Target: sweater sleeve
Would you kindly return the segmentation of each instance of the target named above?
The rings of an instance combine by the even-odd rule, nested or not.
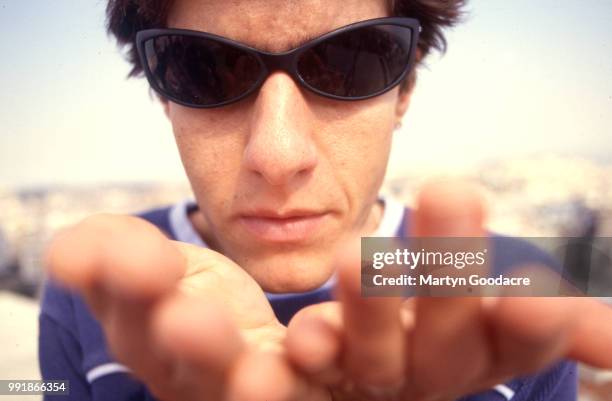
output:
[[[80,373],[80,347],[73,335],[46,314],[41,314],[39,318],[39,362],[41,373],[43,380],[68,380],[69,384],[69,395],[55,395],[57,396],[47,395],[44,398],[45,401],[50,400],[61,399],[67,401],[77,400],[84,401],[88,401],[92,400],[87,383]]]
[[[143,401],[154,400],[143,383],[139,382],[123,369],[116,369],[119,365],[108,354],[101,329],[80,298],[51,282],[46,282],[39,319],[39,362],[42,378],[48,380],[69,380],[69,395],[45,396],[44,401],[58,400],[69,401]]]

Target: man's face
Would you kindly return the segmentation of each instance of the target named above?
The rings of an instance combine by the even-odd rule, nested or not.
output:
[[[200,209],[192,219],[210,246],[231,258],[251,274],[264,289],[273,292],[300,292],[318,287],[330,277],[333,271],[334,248],[344,236],[350,233],[367,233],[375,229],[381,212],[376,198],[386,170],[393,129],[407,103],[407,95],[401,96],[398,88],[369,100],[352,102],[327,99],[302,89],[286,73],[276,72],[271,75],[256,94],[235,104],[213,109],[192,109],[170,102],[166,104],[166,112],[171,121],[181,157]],[[246,0],[242,1],[202,0],[176,0],[170,12],[168,26],[209,32],[236,40],[262,50],[281,52],[295,47],[314,37],[354,22],[388,15],[387,2],[383,0]]]

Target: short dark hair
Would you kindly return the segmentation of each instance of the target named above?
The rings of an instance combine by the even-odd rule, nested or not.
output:
[[[126,57],[132,66],[129,76],[141,76],[143,71],[135,46],[135,36],[139,30],[165,27],[168,12],[174,0],[109,0],[106,11],[107,19],[107,30],[109,34],[115,37],[119,46],[125,50]],[[422,60],[434,50],[445,53],[447,45],[443,30],[457,24],[463,16],[463,8],[468,0],[388,0],[391,15],[411,17],[419,20],[422,28],[418,45],[420,60]],[[416,73],[414,70],[402,85],[402,89],[411,89],[416,79]]]

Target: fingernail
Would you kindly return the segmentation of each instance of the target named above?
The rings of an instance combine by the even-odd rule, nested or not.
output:
[[[490,296],[488,297],[482,297],[481,300],[482,305],[483,309],[488,310],[490,310],[494,308],[499,302],[499,298],[497,297]]]

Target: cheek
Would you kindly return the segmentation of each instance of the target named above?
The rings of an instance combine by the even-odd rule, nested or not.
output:
[[[379,127],[371,127],[367,129],[363,126],[364,130],[353,138],[354,143],[350,148],[350,154],[345,154],[345,162],[346,168],[340,170],[342,175],[341,179],[345,184],[347,194],[357,213],[366,213],[369,205],[376,201],[379,191],[384,179],[391,145],[391,133],[382,131]]]
[[[217,203],[224,203],[231,199],[231,193],[227,189],[233,187],[239,172],[242,145],[241,140],[242,136],[238,133],[232,123],[231,116],[219,114],[218,110],[214,112],[203,110],[194,110],[172,105],[169,115],[172,123],[175,138],[181,159],[195,195],[198,201],[208,205]]]
[[[328,134],[329,141],[325,151],[329,152],[326,159],[330,161],[332,173],[341,184],[347,197],[353,208],[363,208],[376,199],[385,174],[392,141],[392,135],[395,119],[394,97],[392,93],[389,97],[385,95],[368,101],[351,103],[345,108],[338,110],[333,118],[336,122],[333,132]]]

